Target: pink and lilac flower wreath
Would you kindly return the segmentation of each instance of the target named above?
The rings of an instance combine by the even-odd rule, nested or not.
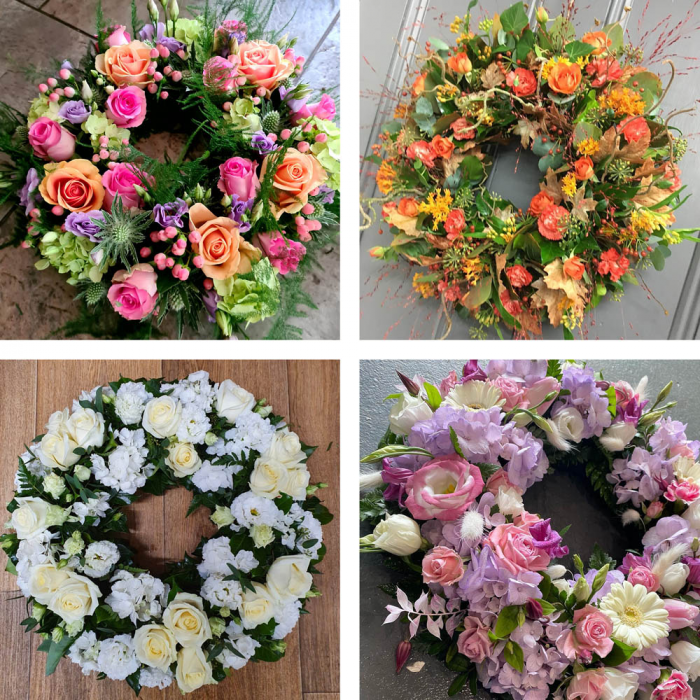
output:
[[[147,337],[170,315],[175,317],[178,334],[206,318],[217,337],[244,336],[248,325],[274,316],[269,338],[294,338],[302,332],[287,321],[314,304],[300,285],[319,248],[334,240],[339,208],[339,131],[335,123],[335,102],[328,93],[313,97],[311,87],[302,82],[304,59],[295,52],[295,41],[265,29],[269,12],[252,0],[209,0],[194,18],[180,17],[177,0],[161,1],[163,16],[153,0],[148,1],[149,24],[141,25],[132,1],[132,29],[107,23],[98,9],[96,40],[78,67],[66,61],[42,82],[26,116],[0,103],[0,150],[9,160],[0,166],[0,203],[17,204],[17,222],[11,242],[38,254],[37,269],[54,268],[76,287],[83,302],[81,316],[63,329],[68,335],[80,332],[106,337]],[[152,158],[138,150],[149,135],[164,131],[179,134],[184,142],[179,157]]]
[[[479,683],[488,691],[522,700],[630,700],[637,695],[655,700],[691,700],[691,682],[700,676],[700,557],[700,442],[687,439],[684,424],[665,416],[670,383],[652,403],[644,398],[646,378],[634,389],[624,381],[610,382],[584,366],[556,361],[491,361],[484,367],[471,360],[460,375],[453,371],[436,386],[419,377],[404,377],[389,417],[390,426],[376,451],[361,460],[365,463],[381,463],[381,470],[362,474],[362,489],[372,489],[361,499],[361,517],[375,528],[359,541],[363,552],[383,552],[389,567],[404,574],[385,623],[401,619],[410,626],[396,653],[397,672],[407,662],[415,639],[457,674],[448,693],[453,696],[467,684],[475,694]],[[573,460],[586,465],[586,473],[606,503],[619,511],[623,524],[642,528],[641,551],[627,553],[619,566],[597,545],[587,567],[575,554],[573,577],[557,559],[569,553],[550,519],[525,510],[522,495],[554,465]]]

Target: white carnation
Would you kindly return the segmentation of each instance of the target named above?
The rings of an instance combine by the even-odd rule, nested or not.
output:
[[[95,578],[99,578],[106,575],[119,560],[120,556],[118,548],[115,543],[108,541],[98,541],[90,544],[85,551],[85,563],[80,567],[82,572],[91,577]]]
[[[148,574],[142,574],[135,576],[129,572],[120,569],[112,578],[112,590],[105,600],[119,617],[124,618],[128,617],[135,623],[139,620],[143,622],[160,617],[166,604],[169,587],[160,580]]]
[[[226,576],[231,574],[231,570],[228,565],[235,565],[236,560],[230,546],[230,541],[228,537],[223,536],[211,539],[204,545],[202,552],[202,561],[198,566],[198,572],[203,579],[213,575]]]
[[[110,494],[102,491],[96,498],[89,498],[86,504],[77,500],[73,505],[73,512],[78,518],[81,524],[84,524],[87,517],[97,517],[93,525],[98,525],[100,521],[105,515],[110,508],[109,502]]]
[[[129,382],[122,385],[117,392],[114,404],[116,413],[125,425],[129,425],[140,424],[145,404],[154,396],[146,390],[144,384],[135,382]]]
[[[274,617],[277,624],[272,638],[277,640],[282,639],[293,630],[297,623],[300,615],[301,603],[298,599],[290,602],[284,605],[277,606]]]
[[[88,675],[92,672],[98,670],[98,656],[100,649],[100,643],[97,639],[95,632],[89,631],[81,634],[71,646],[67,656],[71,661],[79,665],[84,675]]]
[[[191,477],[192,481],[196,488],[203,492],[214,492],[222,488],[232,488],[233,482],[234,467],[229,465],[215,465],[208,461],[204,461],[201,468]]]
[[[211,423],[207,417],[205,411],[194,404],[185,404],[183,408],[181,421],[176,434],[179,442],[188,442],[194,444],[202,444],[208,431],[211,429]]]
[[[228,649],[224,650],[219,658],[224,668],[230,668],[237,670],[245,666],[249,659],[255,654],[255,650],[260,646],[260,643],[248,635],[237,633],[229,634],[229,639],[232,645],[241,656],[236,655]]]
[[[150,667],[142,666],[139,679],[140,686],[144,687],[164,689],[171,685],[174,678],[174,676],[171,671],[163,672],[162,670]]]
[[[132,635],[124,634],[101,641],[97,662],[99,671],[106,674],[111,680],[124,680],[139,669],[140,665],[136,657]]]
[[[247,550],[240,550],[235,557],[235,568],[244,573],[248,573],[257,567],[259,563],[252,552]]]
[[[233,502],[231,506],[231,511],[234,518],[238,524],[244,527],[249,528],[255,525],[267,525],[274,527],[277,523],[282,513],[272,500],[258,496],[249,491],[238,496]]]
[[[242,587],[237,581],[233,580],[224,581],[222,577],[212,575],[205,580],[201,588],[200,595],[211,604],[215,606],[236,609],[242,603]]]

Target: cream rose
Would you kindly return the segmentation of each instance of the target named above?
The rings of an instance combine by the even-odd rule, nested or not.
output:
[[[93,614],[98,605],[101,593],[97,585],[87,577],[70,572],[67,579],[62,582],[47,605],[48,609],[60,616],[68,624],[81,620],[85,617]]]
[[[60,587],[69,577],[69,571],[62,569],[57,569],[54,564],[42,564],[33,567],[30,572],[29,579],[29,591],[31,596],[39,603],[43,605],[48,604],[55,593]]]
[[[282,603],[305,597],[312,585],[312,576],[307,572],[311,561],[309,557],[302,555],[291,555],[277,558],[273,563],[268,571],[266,580],[268,591]]]
[[[61,411],[57,411],[51,414],[46,425],[47,432],[59,434],[68,431],[68,424],[70,417],[69,410],[66,408]]]
[[[419,525],[409,517],[401,514],[393,514],[378,523],[373,532],[360,540],[361,544],[375,547],[399,556],[407,556],[414,553],[421,547],[422,541]]]
[[[200,647],[187,647],[180,650],[177,655],[176,679],[180,690],[184,693],[189,693],[205,685],[213,682],[211,665],[206,660],[206,656]]]
[[[259,625],[267,623],[273,617],[275,608],[274,600],[266,585],[255,582],[253,582],[254,592],[247,590],[243,593],[242,602],[239,607],[239,611],[241,616],[241,621],[245,629],[253,629]]]
[[[227,378],[219,384],[216,395],[215,407],[218,415],[225,418],[228,422],[233,424],[242,413],[252,410],[256,403],[254,395]]]
[[[51,468],[57,468],[64,471],[71,467],[79,461],[80,455],[75,454],[74,450],[79,447],[78,443],[72,438],[68,432],[54,433],[51,432],[44,435],[37,451],[37,455],[44,466]]]
[[[178,643],[184,647],[200,647],[206,641],[212,638],[212,634],[207,616],[204,612],[202,598],[196,595],[187,593],[178,593],[163,613],[163,623],[174,635]]]
[[[176,659],[176,640],[172,631],[162,625],[148,624],[137,629],[134,635],[134,644],[136,656],[140,662],[167,673],[168,668]]]
[[[91,447],[102,447],[104,440],[104,420],[103,416],[91,409],[80,408],[72,414],[67,424],[67,431],[71,438],[76,442],[78,446],[87,449]]]
[[[310,475],[305,465],[301,464],[297,466],[289,467],[269,456],[262,456],[256,460],[250,479],[250,488],[256,495],[271,499],[278,497],[281,493],[285,493],[296,499],[301,499],[305,497]]]
[[[28,539],[40,534],[48,528],[47,517],[50,504],[40,498],[34,497],[19,497],[15,499],[19,507],[12,513],[11,520],[11,526],[16,532],[19,539]]]
[[[301,500],[305,499],[307,494],[306,490],[310,479],[310,474],[304,463],[294,467],[288,468],[286,480],[281,490],[296,500]]]
[[[305,460],[306,455],[302,450],[300,440],[296,434],[287,430],[275,432],[269,448],[264,454],[281,463],[288,466],[296,465]]]
[[[145,407],[142,420],[143,428],[148,432],[156,437],[163,439],[173,436],[177,431],[180,424],[182,411],[182,404],[169,396],[161,396],[150,400]]]
[[[194,474],[202,465],[201,460],[193,444],[189,443],[181,443],[179,442],[169,446],[168,451],[168,455],[165,460],[177,477],[185,477]]]

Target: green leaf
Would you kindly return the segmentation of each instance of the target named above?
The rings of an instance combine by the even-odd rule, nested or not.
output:
[[[360,521],[368,520],[375,521],[384,517],[387,513],[386,502],[383,496],[383,489],[381,487],[365,494],[360,501]]]
[[[448,696],[452,697],[453,696],[460,692],[465,685],[468,679],[468,674],[464,673],[457,676],[451,684],[448,690]]]
[[[608,400],[608,410],[611,416],[614,418],[616,414],[616,392],[615,387],[611,385],[607,390],[606,393]]]
[[[565,50],[568,55],[569,59],[573,62],[581,57],[585,57],[591,54],[596,49],[593,45],[576,40],[565,45]]]
[[[428,41],[429,41],[431,48],[437,51],[448,51],[450,48],[448,44],[441,39],[434,37],[430,37]]]
[[[426,97],[420,97],[416,103],[413,117],[417,125],[424,131],[430,134],[436,121],[433,111],[433,105]]]
[[[628,660],[636,650],[635,648],[612,637],[614,643],[613,648],[609,654],[604,658],[606,667],[617,666]]]
[[[440,393],[438,389],[433,385],[427,382],[424,382],[424,389],[426,390],[427,398],[428,403],[431,409],[434,411],[439,407],[442,402],[442,398]]]
[[[506,662],[519,672],[523,672],[524,660],[523,649],[515,642],[509,641],[504,650],[504,655]]]
[[[460,165],[460,168],[465,177],[471,181],[479,182],[484,179],[486,173],[485,172],[484,163],[475,156],[466,156]]]
[[[563,375],[560,362],[559,360],[547,360],[547,376],[553,377],[561,382]]]
[[[139,696],[141,688],[140,681],[140,675],[141,671],[140,667],[137,671],[126,678],[126,681],[129,686],[134,692],[137,697]]]
[[[476,463],[476,465],[480,470],[484,483],[486,483],[491,476],[498,471],[502,467],[498,464],[480,463]]]
[[[519,35],[524,28],[528,26],[529,21],[522,2],[518,2],[507,9],[500,15],[500,20],[504,31],[512,34]]]
[[[500,613],[493,631],[496,636],[501,639],[508,637],[519,625],[520,614],[522,610],[522,606],[514,605],[503,607]]]
[[[588,563],[589,568],[599,570],[603,568],[607,563],[611,569],[616,568],[616,561],[611,557],[596,543]]]
[[[427,456],[431,458],[433,457],[432,453],[422,448],[405,445],[388,445],[383,448],[377,450],[373,452],[361,459],[361,463],[371,463],[380,462],[384,459],[390,457],[394,457],[407,454]]]
[[[666,255],[665,257],[662,250],[665,246],[656,246],[649,256],[649,260],[651,261],[653,265],[656,270],[660,271],[664,269],[665,265]]]
[[[78,637],[71,637],[66,635],[57,643],[52,641],[51,646],[48,652],[46,663],[46,670],[45,675],[48,676],[52,674],[56,669],[59,662],[76,639]]]
[[[450,436],[453,447],[455,451],[460,457],[464,458],[464,455],[460,445],[459,444],[458,437],[453,427],[450,425]]]
[[[607,574],[609,570],[609,564],[606,563],[598,572],[594,578],[591,588],[591,596],[593,595],[601,589],[605,583],[607,578]]]
[[[491,297],[492,287],[492,277],[488,275],[479,280],[469,291],[463,299],[461,303],[468,309],[477,309]]]
[[[544,616],[550,615],[556,611],[556,607],[547,601],[539,598],[538,602],[542,608],[542,612]]]

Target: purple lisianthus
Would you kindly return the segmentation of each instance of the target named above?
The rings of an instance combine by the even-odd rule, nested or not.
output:
[[[104,214],[100,209],[87,212],[74,212],[68,215],[65,221],[65,229],[77,236],[87,238],[93,242],[99,242],[102,228],[99,222],[104,222]]]
[[[37,189],[40,181],[37,170],[34,168],[30,168],[27,172],[25,183],[19,194],[20,204],[25,207],[25,214],[27,217],[32,210],[41,199]]]
[[[479,365],[477,360],[471,360],[464,364],[461,383],[465,383],[474,380],[485,381],[487,377],[483,369]]]
[[[72,100],[63,103],[59,110],[58,115],[73,124],[80,124],[86,121],[89,117],[91,113],[91,108],[84,103],[83,100]]]
[[[73,67],[72,63],[68,60],[64,60],[61,65],[61,69],[66,69],[71,70],[74,68]]]
[[[649,403],[648,400],[640,401],[638,396],[635,396],[627,402],[623,409],[618,408],[617,415],[616,417],[627,423],[631,423],[637,425],[642,414],[644,407]]]
[[[562,536],[556,531],[552,530],[551,525],[551,519],[547,518],[529,526],[530,533],[533,539],[534,546],[545,551],[552,558],[558,558],[566,555],[570,552],[567,546],[561,546]]]
[[[700,558],[690,557],[684,557],[681,561],[689,567],[689,573],[687,579],[688,583],[696,587],[700,584]]]
[[[318,187],[319,195],[324,195],[320,201],[321,204],[331,204],[334,202],[335,194],[335,190],[332,188],[325,185],[322,185]]]
[[[178,197],[174,202],[170,202],[165,204],[156,204],[153,209],[153,214],[155,223],[164,228],[171,226],[178,228],[182,228],[184,224],[182,217],[186,215],[188,211],[188,207],[185,201]]]
[[[204,291],[202,298],[207,314],[207,320],[211,323],[216,323],[216,315],[217,307],[220,297],[213,289]]]
[[[176,52],[179,50],[184,50],[186,46],[184,43],[177,40],[173,37],[167,36],[165,33],[166,28],[164,23],[158,21],[157,28],[151,23],[145,25],[139,32],[139,38],[143,41],[152,41],[157,44],[163,45],[172,52]]]
[[[253,134],[251,141],[251,147],[257,150],[261,155],[265,155],[275,151],[277,147],[275,141],[266,135],[264,131],[260,130]]]
[[[237,222],[241,233],[244,233],[250,230],[251,224],[247,221],[243,221],[243,215],[252,209],[255,199],[244,200],[235,194],[231,195],[232,200],[231,205],[231,211],[229,217]]]

